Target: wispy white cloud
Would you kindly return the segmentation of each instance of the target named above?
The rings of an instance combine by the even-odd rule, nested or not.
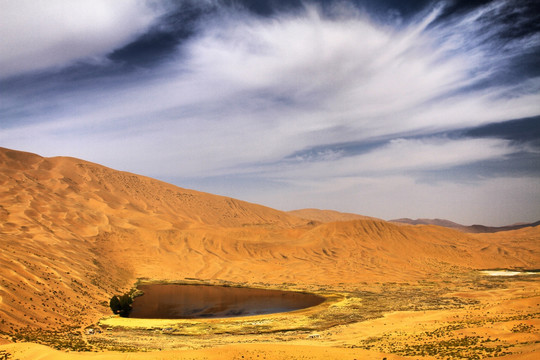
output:
[[[146,30],[159,14],[158,8],[143,0],[79,0],[75,1],[55,0],[40,1],[30,0],[0,0],[0,74],[0,78],[53,67],[63,67],[79,60],[103,62],[103,56],[117,48],[127,43]]]
[[[342,157],[338,159],[322,157],[314,161],[303,162],[295,161],[285,165],[279,164],[277,168],[271,167],[268,172],[267,176],[280,179],[323,179],[350,176],[376,176],[426,170],[433,170],[450,168],[487,160],[499,159],[519,151],[518,147],[510,146],[509,141],[497,139],[462,139],[429,138],[425,139],[394,139],[387,144],[366,153],[354,156]]]

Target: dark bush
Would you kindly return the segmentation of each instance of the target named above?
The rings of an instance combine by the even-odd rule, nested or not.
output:
[[[120,301],[118,297],[119,296],[114,295],[110,300],[109,305],[114,314],[118,314],[120,310]]]
[[[114,314],[118,314],[122,317],[128,317],[132,309],[132,305],[133,301],[132,297],[130,293],[127,293],[119,297],[119,296],[115,295],[110,299],[110,307]]]

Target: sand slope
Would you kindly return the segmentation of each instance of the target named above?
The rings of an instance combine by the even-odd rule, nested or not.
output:
[[[325,222],[333,219],[328,212],[312,221],[314,212],[287,213],[242,201],[181,188],[145,177],[115,170],[74,158],[45,158],[32,154],[0,148],[0,318],[0,331],[10,332],[25,326],[51,329],[66,324],[84,326],[109,313],[107,302],[111,295],[127,289],[140,277],[164,279],[218,279],[249,284],[259,283],[276,284],[287,282],[303,287],[310,285],[357,284],[362,282],[419,280],[440,272],[499,267],[538,267],[540,228],[528,228],[506,233],[471,235],[440,227],[395,225],[381,220],[337,217],[349,221]]]

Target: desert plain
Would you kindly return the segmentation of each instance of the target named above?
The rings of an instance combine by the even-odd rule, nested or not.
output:
[[[540,266],[540,226],[526,226],[517,230],[488,233],[470,233],[440,226],[400,224],[360,215],[313,209],[285,212],[230,198],[181,188],[151,178],[115,170],[74,158],[62,157],[48,158],[0,147],[0,359],[389,359],[536,359],[540,357],[540,289],[538,273]],[[309,292],[325,297],[323,304],[292,312],[240,317],[199,319],[125,319],[111,313],[109,302],[112,295],[125,293],[139,284],[154,283],[197,284]]]

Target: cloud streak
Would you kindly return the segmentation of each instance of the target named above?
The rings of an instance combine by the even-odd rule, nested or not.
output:
[[[493,139],[463,139],[455,140],[440,138],[427,138],[422,139],[392,139],[385,145],[361,155],[343,157],[323,155],[318,161],[302,162],[301,160],[292,162],[290,171],[274,172],[274,176],[296,178],[306,176],[314,178],[329,177],[360,176],[383,174],[398,174],[429,169],[433,170],[449,168],[492,159],[497,159],[519,151],[517,148],[509,146],[509,142],[505,140]]]

